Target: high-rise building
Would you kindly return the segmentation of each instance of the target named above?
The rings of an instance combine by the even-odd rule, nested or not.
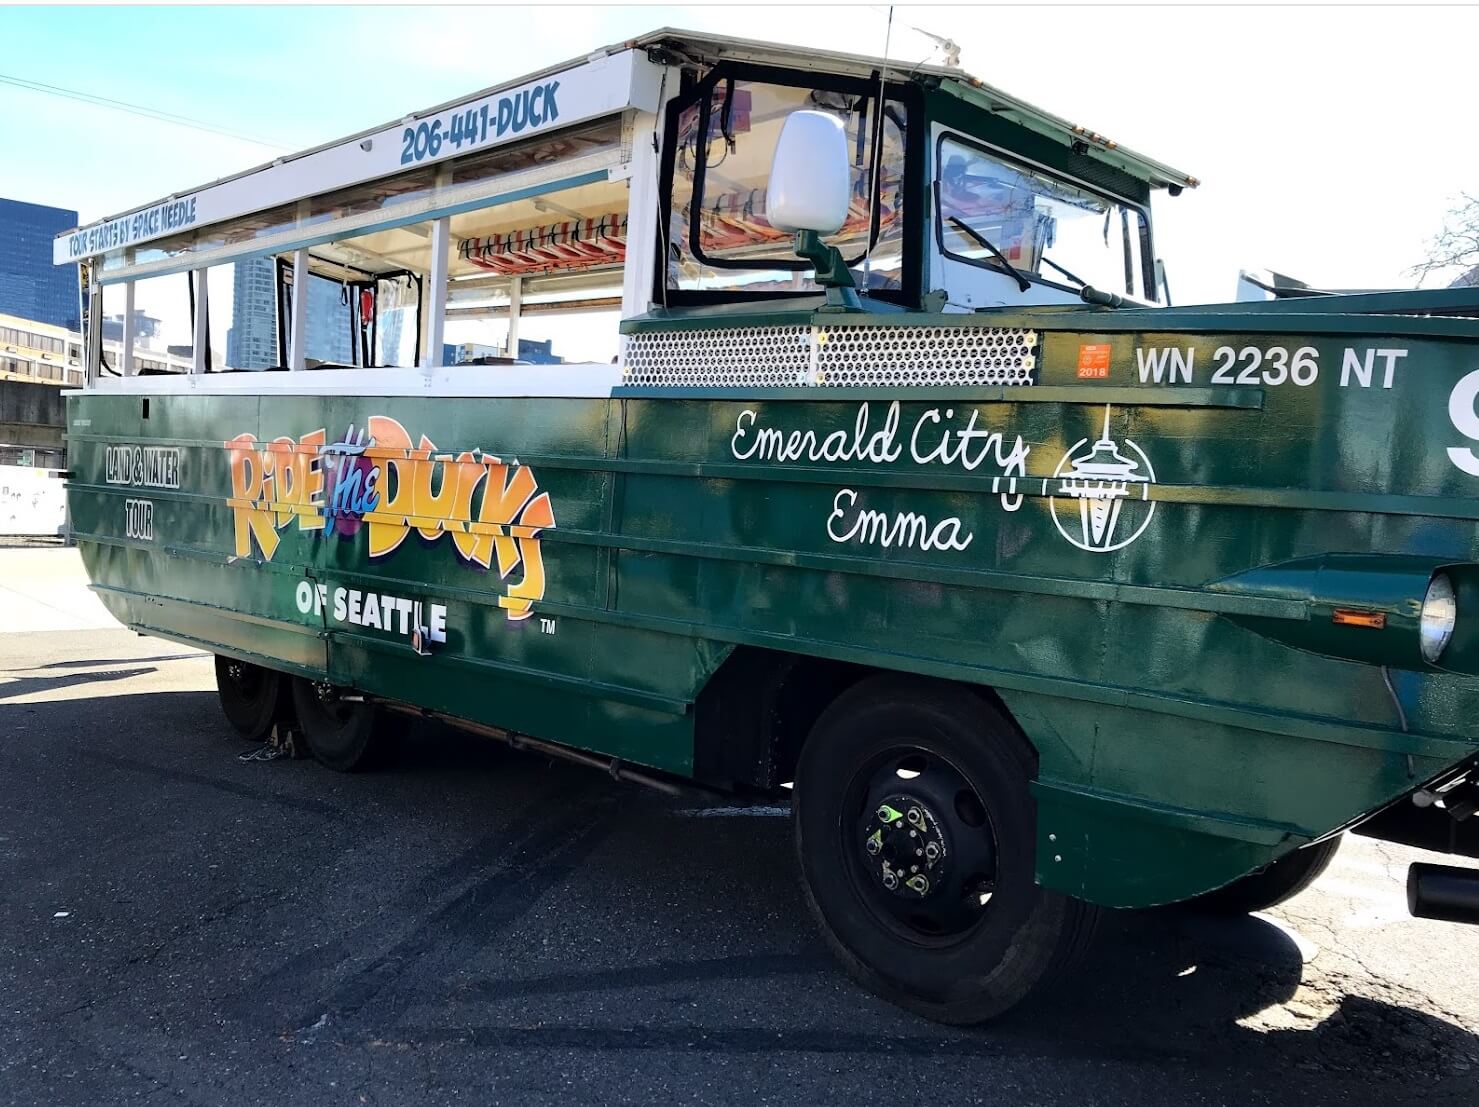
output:
[[[72,330],[79,327],[79,304],[77,268],[70,265],[53,265],[53,241],[57,234],[78,226],[77,211],[0,198],[0,312]]]
[[[305,356],[310,359],[337,364],[354,364],[353,352],[352,310],[354,303],[354,293],[343,285],[324,278],[310,277],[307,301],[307,315],[305,327]]]
[[[232,322],[227,335],[227,365],[232,368],[257,370],[269,368],[279,363],[276,336],[276,314],[273,258],[268,257],[243,260],[235,263],[233,281]]]
[[[235,262],[233,285],[233,315],[227,338],[227,363],[231,368],[257,370],[279,365],[274,258],[262,257]],[[311,360],[339,364],[353,364],[349,298],[339,283],[319,277],[310,277],[305,325],[305,357]]]

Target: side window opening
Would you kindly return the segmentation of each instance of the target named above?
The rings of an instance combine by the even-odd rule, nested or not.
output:
[[[305,308],[304,337],[305,363],[310,368],[329,366],[356,367],[415,366],[421,281],[409,271],[378,273],[311,259]],[[283,322],[275,336],[277,364],[287,365],[290,354],[288,347],[292,326],[292,263],[290,257],[278,257],[276,268],[276,317]]]
[[[617,357],[628,227],[629,181],[607,170],[620,162],[622,119],[613,115],[457,159],[438,172],[425,168],[310,198],[304,203],[208,225],[107,257],[114,269],[151,264],[165,273],[134,280],[143,310],[158,310],[165,320],[141,319],[134,363],[142,371],[191,372],[198,347],[205,372],[286,370],[291,363],[294,299],[292,242],[257,255],[230,255],[195,269],[188,264],[262,238],[315,228],[301,299],[305,367],[406,367],[467,363],[491,366],[515,362],[556,363],[574,359],[610,363]],[[432,289],[433,244],[447,234],[446,286]],[[168,329],[168,365],[156,365],[145,339]],[[435,304],[446,305],[439,348],[427,349]],[[489,194],[481,206],[464,204],[457,190]],[[103,347],[103,374],[117,357],[117,341]],[[342,235],[319,234],[339,221],[354,222]],[[196,343],[196,323],[203,320],[206,332]]]
[[[880,127],[877,82],[855,81],[821,88],[726,76],[702,84],[684,107],[680,101],[669,129],[669,206],[662,247],[667,254],[662,278],[668,290],[680,292],[782,293],[818,291],[808,266],[792,251],[793,236],[772,226],[766,215],[766,188],[776,143],[786,116],[797,110],[823,110],[838,115],[846,127],[852,158],[852,202],[844,227],[825,241],[841,249],[861,287],[884,296],[899,296],[903,285],[906,108],[898,99],[887,98]]]
[[[624,269],[629,239],[629,185],[621,179],[576,184],[453,217],[446,339],[449,363],[496,365],[518,362],[542,364],[566,362],[612,363],[618,353]]]
[[[187,272],[143,278],[134,282],[132,371],[139,375],[184,374],[190,371],[194,349],[193,276]],[[110,285],[103,288],[103,299],[93,304],[93,310],[101,320],[102,329],[99,371],[102,376],[121,375],[125,362],[122,349],[125,330],[123,285]],[[80,367],[85,359],[86,343],[76,347],[73,356]],[[220,347],[223,361],[226,348],[223,343]],[[218,325],[213,318],[211,325],[214,331]]]

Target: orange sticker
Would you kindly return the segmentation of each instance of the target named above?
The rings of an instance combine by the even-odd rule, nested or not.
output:
[[[1084,344],[1080,346],[1077,373],[1079,379],[1106,379],[1109,373],[1111,345],[1106,343],[1100,344]]]

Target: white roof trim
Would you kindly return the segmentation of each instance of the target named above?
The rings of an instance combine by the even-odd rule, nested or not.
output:
[[[275,161],[269,164],[59,235],[53,242],[54,264],[68,264],[367,182],[409,172],[634,108],[655,111],[661,70],[641,52],[626,50],[595,56],[569,68],[516,82],[485,94],[476,94],[438,111],[411,116],[369,133]],[[455,120],[460,138],[467,115],[477,117],[477,138],[454,147],[449,138]],[[421,132],[423,123],[439,125],[435,151]],[[414,139],[408,144],[403,137],[409,130]]]

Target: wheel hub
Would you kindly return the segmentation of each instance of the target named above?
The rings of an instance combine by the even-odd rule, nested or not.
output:
[[[869,869],[885,891],[905,899],[920,900],[938,893],[945,881],[951,844],[944,826],[922,797],[896,791],[885,798],[874,811],[864,839],[864,849],[870,859]]]
[[[232,659],[226,666],[226,678],[229,683],[242,696],[249,699],[255,697],[263,685],[265,679],[263,671],[254,666]]]
[[[879,755],[854,778],[849,790],[856,819],[848,846],[848,866],[864,899],[882,917],[918,941],[952,941],[973,928],[986,912],[995,892],[997,848],[994,827],[977,791],[964,774],[942,755],[917,747],[901,746]]]

